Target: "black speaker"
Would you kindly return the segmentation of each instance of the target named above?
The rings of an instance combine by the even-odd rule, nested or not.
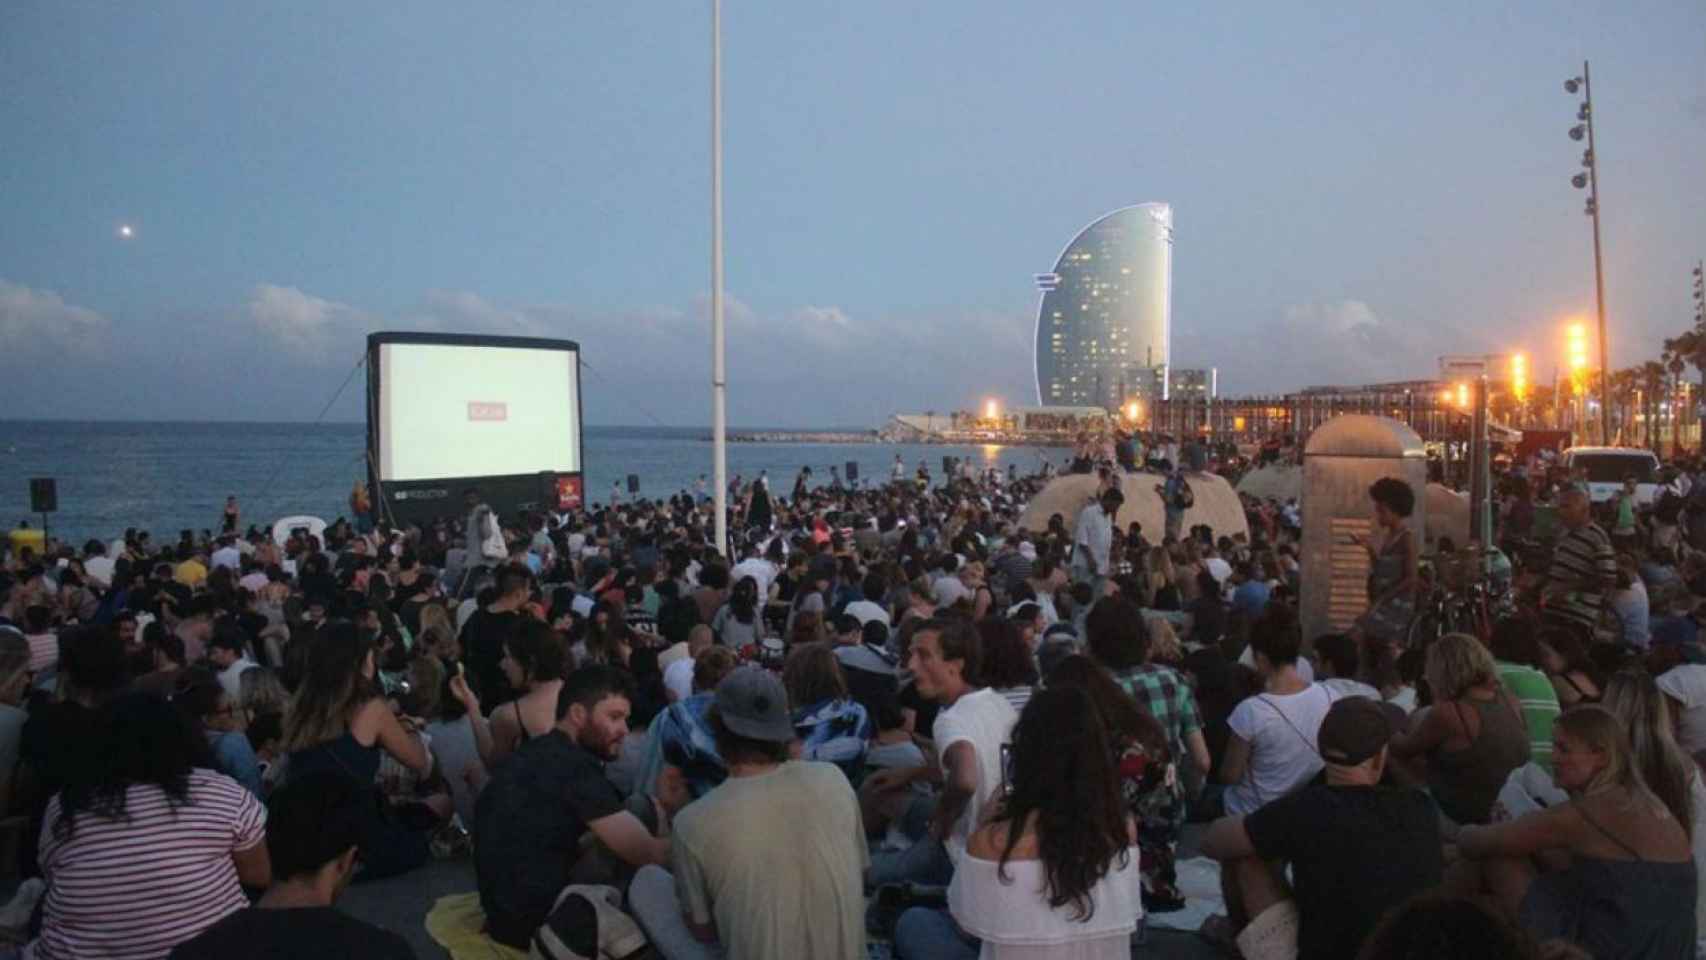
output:
[[[640,489],[640,479],[638,475],[631,474],[626,477],[627,483],[627,490],[629,494],[637,494]]]
[[[955,471],[956,458],[949,456],[942,456],[942,470],[945,475],[950,475]]]
[[[849,482],[857,481],[859,474],[858,463],[855,461],[847,461],[845,464],[845,479]]]
[[[29,482],[31,506],[31,512],[42,513],[55,512],[57,508],[56,479],[52,478],[32,478]]]

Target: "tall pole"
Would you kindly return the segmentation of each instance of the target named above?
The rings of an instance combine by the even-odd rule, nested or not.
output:
[[[725,334],[724,327],[722,222],[722,146],[720,21],[720,0],[712,0],[712,126],[711,149],[712,206],[711,269],[713,448],[715,549],[726,556],[728,542]]]
[[[1611,436],[1610,369],[1608,355],[1599,214],[1600,206],[1597,182],[1597,155],[1594,137],[1594,112],[1591,94],[1591,80],[1588,61],[1584,60],[1583,81],[1584,99],[1587,109],[1586,121],[1588,150],[1591,160],[1588,166],[1590,181],[1589,207],[1592,221],[1596,290],[1597,321],[1599,349],[1602,443],[1609,444]]]

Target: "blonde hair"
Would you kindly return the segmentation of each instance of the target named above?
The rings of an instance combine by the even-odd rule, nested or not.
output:
[[[1671,812],[1692,839],[1693,817],[1691,783],[1694,773],[1693,764],[1674,739],[1670,709],[1651,674],[1639,667],[1616,672],[1605,685],[1602,705],[1622,722],[1637,766],[1646,785]]]
[[[288,705],[289,697],[276,672],[269,668],[260,666],[246,668],[239,676],[239,687],[238,706],[253,716],[271,713],[284,714]]]
[[[1148,555],[1149,585],[1151,591],[1155,592],[1175,583],[1177,576],[1171,558],[1166,548],[1158,545],[1151,548]]]
[[[1171,622],[1165,618],[1159,617],[1146,618],[1146,625],[1150,639],[1149,658],[1150,662],[1177,664],[1182,662],[1184,654],[1179,638]]]
[[[419,621],[422,635],[431,627],[438,626],[454,634],[449,613],[442,603],[434,601],[422,605],[419,611]]]
[[[1591,778],[1582,791],[1585,796],[1613,787],[1621,787],[1629,791],[1632,799],[1647,801],[1654,807],[1668,814],[1670,810],[1653,793],[1646,783],[1622,721],[1606,707],[1590,704],[1575,707],[1560,714],[1554,723],[1554,732],[1562,732],[1579,741],[1589,749],[1606,757],[1606,765]]]
[[[1425,674],[1431,688],[1435,702],[1456,700],[1473,687],[1498,683],[1497,667],[1490,652],[1479,640],[1467,634],[1453,633],[1442,637],[1429,647],[1426,660]]]

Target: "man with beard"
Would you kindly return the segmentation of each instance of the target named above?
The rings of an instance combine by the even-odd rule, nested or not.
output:
[[[496,941],[525,951],[538,928],[546,921],[579,856],[583,836],[590,831],[615,857],[630,867],[669,863],[670,842],[654,835],[625,805],[616,787],[607,779],[604,764],[618,757],[631,709],[631,686],[625,675],[612,667],[592,666],[577,670],[564,684],[557,700],[557,724],[549,734],[525,741],[496,771],[479,796],[475,812],[475,867],[481,903],[487,919],[486,932]],[[651,802],[660,827],[687,801],[680,775],[661,777]],[[466,683],[459,676],[452,681],[452,690],[466,702]]]

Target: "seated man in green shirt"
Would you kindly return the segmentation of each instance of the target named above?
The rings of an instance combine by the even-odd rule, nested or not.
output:
[[[1490,645],[1502,686],[1519,702],[1531,745],[1531,762],[1552,773],[1552,726],[1561,709],[1550,678],[1539,667],[1541,651],[1534,622],[1524,618],[1509,617],[1495,625]]]

